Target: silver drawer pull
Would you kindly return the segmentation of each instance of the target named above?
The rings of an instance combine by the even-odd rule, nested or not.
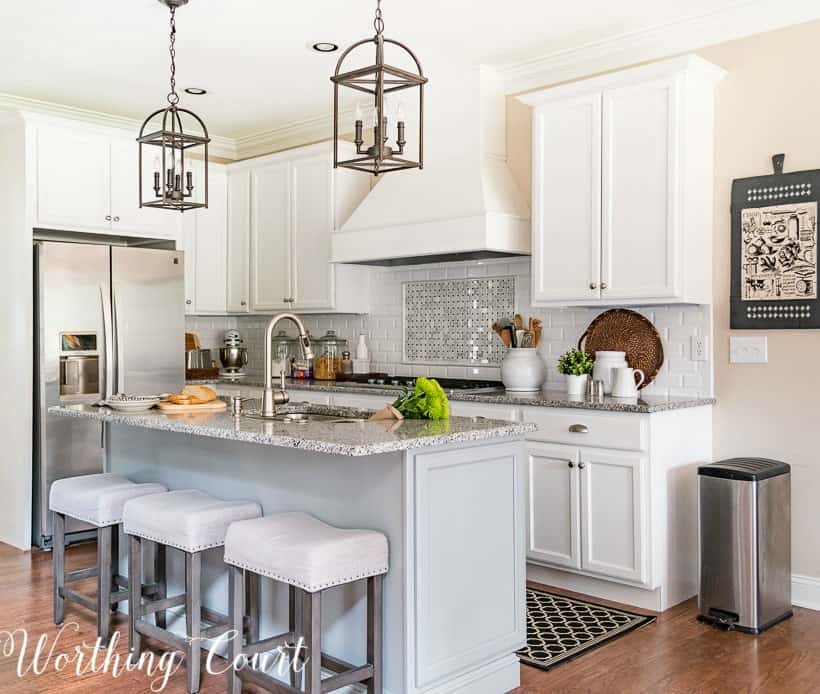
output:
[[[578,466],[580,469],[584,469],[586,466],[587,465],[583,462],[580,462],[578,465]]]
[[[589,431],[587,425],[581,424],[574,424],[569,426],[569,433],[588,433]]]

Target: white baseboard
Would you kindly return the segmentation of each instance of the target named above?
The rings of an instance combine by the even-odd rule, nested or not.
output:
[[[820,611],[820,578],[798,575],[792,575],[792,605]]]

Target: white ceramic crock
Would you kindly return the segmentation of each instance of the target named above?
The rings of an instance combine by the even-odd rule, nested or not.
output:
[[[612,369],[619,368],[628,367],[625,357],[625,352],[621,351],[597,351],[595,354],[595,360],[593,372],[593,380],[599,380],[604,382],[604,394],[611,394],[613,385],[613,376]]]
[[[507,391],[514,392],[538,392],[546,379],[546,372],[545,365],[535,348],[509,348],[505,354],[501,367],[501,379]]]
[[[578,375],[566,374],[567,391],[567,395],[571,397],[578,397],[583,395],[585,391],[586,383],[588,379],[588,374]]]

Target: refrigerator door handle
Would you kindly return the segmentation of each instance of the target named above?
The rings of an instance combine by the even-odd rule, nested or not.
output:
[[[116,289],[112,285],[112,327],[113,345],[112,349],[113,363],[113,374],[114,394],[118,394],[123,392],[121,380],[122,369],[119,328],[119,318],[117,306],[117,298]]]
[[[102,319],[103,332],[102,336],[103,344],[101,350],[103,357],[102,381],[100,391],[103,399],[107,399],[113,395],[114,381],[113,369],[114,361],[112,349],[113,348],[112,329],[110,317],[111,313],[109,305],[109,300],[106,294],[105,288],[101,283],[99,287],[100,295],[100,304]]]

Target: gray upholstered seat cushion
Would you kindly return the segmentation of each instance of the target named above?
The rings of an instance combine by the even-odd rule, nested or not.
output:
[[[123,514],[123,528],[125,533],[154,541],[189,552],[196,552],[223,545],[227,529],[232,522],[261,517],[262,510],[258,503],[250,501],[227,501],[218,499],[198,490],[181,490],[135,500],[126,504]]]
[[[103,527],[119,524],[122,520],[124,504],[131,499],[166,492],[166,487],[156,483],[138,484],[119,475],[106,473],[81,476],[57,480],[51,485],[49,506],[51,510],[89,523],[98,527]]]
[[[225,562],[312,592],[388,572],[388,544],[385,534],[374,530],[342,529],[329,525],[306,513],[291,512],[276,514],[253,520],[233,523],[228,530],[225,542]]]

